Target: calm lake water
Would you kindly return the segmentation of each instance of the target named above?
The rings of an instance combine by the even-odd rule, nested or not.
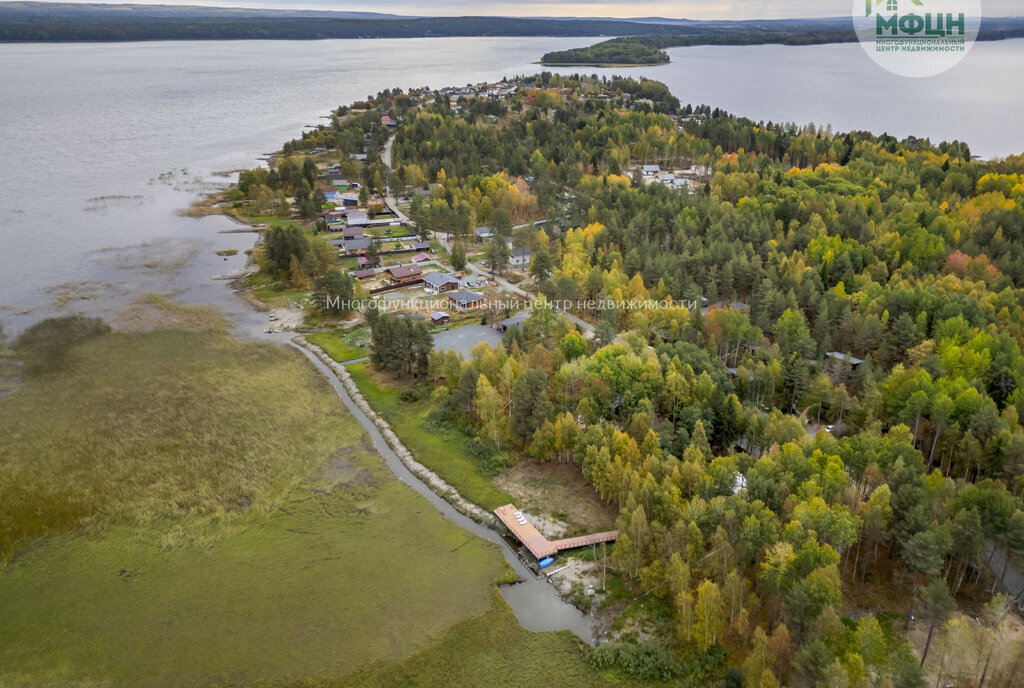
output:
[[[533,62],[547,50],[591,44],[588,38],[449,38],[442,39],[129,43],[64,45],[38,44],[0,45],[0,138],[4,163],[0,168],[0,321],[8,335],[53,312],[81,311],[108,314],[147,292],[171,293],[188,302],[218,303],[246,330],[257,332],[264,322],[231,295],[224,282],[209,278],[242,266],[242,255],[226,260],[213,255],[217,249],[250,247],[252,235],[220,233],[234,226],[223,218],[190,219],[174,212],[226,177],[213,174],[251,165],[331,109],[389,87],[456,85],[539,71]],[[828,123],[836,130],[858,129],[967,141],[983,158],[1024,152],[1024,129],[1011,119],[1024,109],[1024,40],[977,44],[967,59],[949,73],[927,80],[905,79],[888,74],[871,62],[858,45],[675,48],[670,51],[673,63],[658,67],[583,71],[644,75],[664,81],[683,102],[710,104],[757,119]]]

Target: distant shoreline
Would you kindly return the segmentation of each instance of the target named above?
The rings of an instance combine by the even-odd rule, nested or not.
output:
[[[187,6],[90,4],[0,1],[0,43],[121,42],[168,40],[308,40],[374,38],[501,37],[621,38],[647,44],[677,45],[833,42],[856,40],[849,16],[760,20],[692,20],[652,17],[643,19],[514,17],[488,16],[423,17],[321,11],[317,12]],[[1024,18],[985,18],[979,40],[1024,36]],[[598,60],[586,63],[621,64],[616,60]]]

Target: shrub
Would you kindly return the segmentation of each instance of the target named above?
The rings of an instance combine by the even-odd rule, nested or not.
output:
[[[77,345],[93,338],[109,333],[111,329],[109,325],[100,319],[76,315],[45,319],[27,329],[17,340],[13,347],[15,351],[25,362],[26,369],[31,373],[36,374],[64,370],[70,367],[72,355],[71,351]]]
[[[483,474],[493,476],[512,463],[510,458],[506,453],[499,451],[491,442],[482,442],[474,437],[465,441],[464,448],[467,454],[473,457],[478,463]]]
[[[683,670],[683,665],[673,651],[660,643],[648,641],[641,643],[610,642],[589,650],[586,660],[591,666],[600,671],[618,671],[630,677],[642,680],[667,680],[679,676]]]
[[[414,386],[412,387],[408,387],[402,390],[400,397],[401,401],[409,403],[413,403],[419,401],[422,397],[422,390],[418,387]]]

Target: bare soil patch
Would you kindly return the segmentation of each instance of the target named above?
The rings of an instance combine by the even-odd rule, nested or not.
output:
[[[515,497],[517,506],[525,512],[547,516],[567,523],[569,535],[576,531],[593,532],[614,528],[617,511],[613,506],[604,503],[583,477],[577,465],[565,463],[542,463],[531,460],[522,460],[494,478],[495,486]]]

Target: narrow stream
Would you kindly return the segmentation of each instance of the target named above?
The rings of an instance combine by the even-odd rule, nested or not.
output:
[[[594,619],[560,598],[554,587],[542,578],[538,578],[518,557],[515,552],[495,531],[468,518],[435,493],[405,466],[387,443],[375,425],[354,402],[333,371],[308,350],[291,343],[304,354],[325,377],[338,394],[348,409],[368,433],[375,447],[386,463],[400,480],[431,501],[445,517],[471,533],[499,545],[503,554],[515,572],[524,582],[500,587],[500,592],[513,611],[522,627],[532,631],[569,630],[586,642],[592,644],[596,643]]]

